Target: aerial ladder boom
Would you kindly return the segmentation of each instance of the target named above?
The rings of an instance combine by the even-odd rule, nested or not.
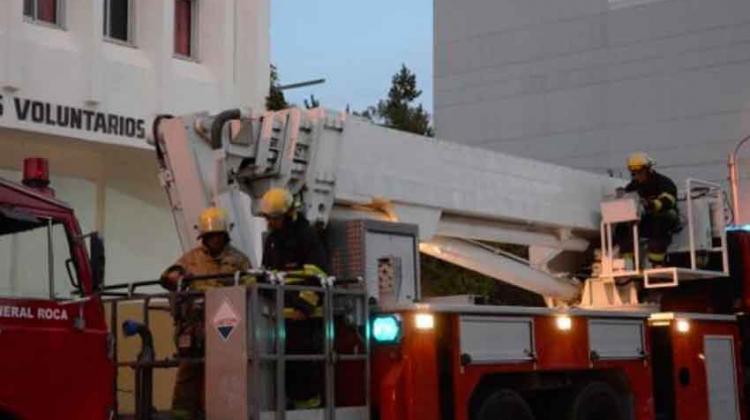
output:
[[[184,248],[192,247],[196,239],[191,225],[202,208],[211,204],[227,207],[237,227],[231,234],[236,244],[257,261],[262,227],[250,214],[258,215],[258,199],[271,187],[286,187],[303,202],[303,210],[310,222],[325,225],[332,219],[368,218],[417,224],[422,252],[563,302],[576,299],[581,285],[550,269],[546,263],[563,251],[586,251],[589,238],[598,236],[600,202],[605,195],[621,185],[623,181],[552,164],[521,158],[385,128],[360,118],[319,109],[290,109],[246,116],[231,110],[214,116],[200,114],[163,120],[154,131],[162,165],[162,180],[168,192]],[[525,245],[530,249],[531,261],[520,261],[489,246],[487,242]]]

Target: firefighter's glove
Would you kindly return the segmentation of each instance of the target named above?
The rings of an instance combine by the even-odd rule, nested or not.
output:
[[[657,199],[658,200],[650,200],[646,201],[645,206],[647,212],[652,213],[656,213],[662,210],[662,203],[661,201]]]
[[[298,293],[289,293],[286,297],[286,304],[289,308],[299,312],[303,319],[311,317],[314,313],[315,309],[315,305],[310,302],[310,301],[300,294],[303,292]]]
[[[172,291],[176,291],[179,283],[186,275],[186,271],[184,267],[178,265],[174,265],[165,270],[165,271],[160,278],[160,282],[161,286],[168,290]]]
[[[322,269],[315,265],[311,264],[305,264],[304,266],[304,270],[305,274],[312,276],[326,277],[326,274]]]
[[[326,273],[321,269],[315,265],[311,264],[305,264],[302,269],[293,270],[286,273],[288,278],[298,278],[307,279],[317,277],[326,277]]]

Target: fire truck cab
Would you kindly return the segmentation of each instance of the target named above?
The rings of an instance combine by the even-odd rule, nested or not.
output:
[[[82,235],[73,210],[65,203],[54,198],[54,192],[48,186],[47,162],[43,159],[27,159],[24,163],[24,179],[22,184],[0,179],[0,361],[0,418],[19,419],[64,418],[109,418],[113,405],[112,379],[114,372],[110,351],[109,335],[100,298],[94,293],[103,280],[104,255],[102,242],[96,233]]]

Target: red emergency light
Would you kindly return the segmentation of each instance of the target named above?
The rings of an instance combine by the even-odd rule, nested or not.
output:
[[[47,159],[35,157],[24,159],[23,179],[22,183],[26,186],[47,195],[54,196],[54,191],[48,187],[50,183],[49,178],[49,168]]]

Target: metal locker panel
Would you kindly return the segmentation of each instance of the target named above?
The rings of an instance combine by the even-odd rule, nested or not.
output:
[[[400,267],[401,271],[399,284],[394,285],[394,294],[397,301],[411,301],[417,298],[415,287],[415,282],[410,280],[416,278],[415,267],[416,250],[415,238],[411,236],[377,232],[367,232],[365,239],[366,254],[365,258],[366,272],[366,279],[378,279],[378,260],[385,257],[398,257],[401,261]],[[379,296],[378,281],[368,281],[368,295],[373,296]]]
[[[705,336],[704,341],[704,353],[706,368],[710,420],[734,420],[739,419],[738,400],[738,391],[737,386],[733,337],[729,336]]]
[[[533,322],[532,318],[502,317],[462,316],[460,320],[460,337],[461,353],[469,356],[472,363],[486,363],[504,361],[523,361],[532,360],[534,352],[533,329]]]
[[[607,319],[590,319],[588,324],[589,326],[589,349],[593,357],[600,359],[625,359],[642,358],[644,354],[644,325],[642,321]]]
[[[347,221],[332,221],[327,230],[327,235],[331,256],[331,274],[340,278],[348,278],[361,277],[365,279],[369,297],[376,298],[379,302],[387,304],[394,301],[409,302],[419,298],[419,290],[418,229],[416,225],[368,220],[349,220]],[[394,274],[394,291],[389,290],[381,296],[381,280],[378,269],[379,261],[384,259],[394,261],[393,268],[398,266],[399,272]]]

